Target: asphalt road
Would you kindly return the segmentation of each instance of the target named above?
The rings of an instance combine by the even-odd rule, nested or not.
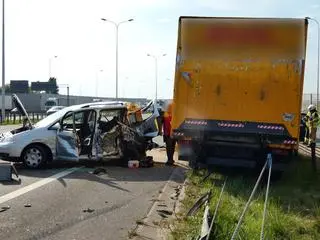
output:
[[[152,168],[141,169],[131,169],[105,164],[101,166],[85,163],[58,163],[49,165],[46,169],[36,170],[29,170],[20,165],[16,166],[22,182],[0,182],[0,239],[12,240],[39,239],[51,240],[56,239],[62,240],[103,239],[109,240],[122,239],[128,239],[129,232],[136,227],[136,222],[146,216],[153,203],[172,174],[173,168],[164,166],[160,164],[156,165]],[[107,172],[96,175],[91,172],[98,167],[103,167]],[[10,130],[10,126],[1,127],[0,132]],[[10,209],[1,212],[1,207],[10,206]]]

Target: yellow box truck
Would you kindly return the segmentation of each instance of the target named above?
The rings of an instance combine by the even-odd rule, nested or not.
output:
[[[189,160],[190,165],[194,167],[201,163],[206,164],[254,167],[264,163],[266,154],[271,151],[273,155],[275,168],[282,168],[298,148],[305,63],[308,19],[252,18],[180,17],[179,22],[175,76],[174,88],[172,134],[178,142],[179,158]]]

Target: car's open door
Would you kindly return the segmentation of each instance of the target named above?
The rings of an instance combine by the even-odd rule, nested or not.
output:
[[[57,159],[61,160],[72,161],[78,161],[79,159],[79,148],[77,131],[75,122],[77,113],[71,112],[67,112],[61,120],[60,123],[60,127],[58,131],[57,132],[57,136],[56,151]]]
[[[146,107],[141,110],[142,114],[143,121],[136,124],[135,127],[138,131],[146,137],[151,137],[149,138],[157,137],[159,134],[159,129],[157,121],[157,119],[160,115],[158,109],[157,102],[155,99],[154,101],[150,101]]]

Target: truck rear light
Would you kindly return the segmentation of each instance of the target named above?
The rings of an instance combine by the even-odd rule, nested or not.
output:
[[[261,129],[276,130],[284,130],[284,127],[280,126],[276,126],[266,125],[258,125],[257,128]]]
[[[218,126],[220,127],[224,127],[239,128],[243,128],[245,127],[244,124],[240,123],[218,123]]]
[[[188,120],[184,123],[188,124],[193,125],[207,125],[207,121],[199,120]]]

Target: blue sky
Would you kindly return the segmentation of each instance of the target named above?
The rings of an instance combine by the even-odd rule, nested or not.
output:
[[[49,76],[49,59],[57,55],[52,61],[52,75],[57,77],[59,84],[70,84],[70,94],[95,95],[98,88],[98,95],[102,97],[115,96],[115,30],[112,24],[100,21],[100,18],[106,18],[117,22],[133,18],[133,22],[122,24],[119,30],[119,97],[154,97],[155,82],[154,59],[147,57],[147,53],[160,55],[166,52],[167,56],[159,58],[158,67],[158,96],[168,98],[172,97],[178,18],[182,15],[207,16],[224,16],[271,17],[314,17],[320,20],[320,2],[313,0],[240,0],[119,0],[115,1],[107,0],[6,0],[6,82],[13,80],[46,81]],[[305,80],[305,92],[315,92],[317,64],[317,27],[312,21],[309,26],[307,61]],[[61,93],[65,93],[65,89],[61,87]]]

